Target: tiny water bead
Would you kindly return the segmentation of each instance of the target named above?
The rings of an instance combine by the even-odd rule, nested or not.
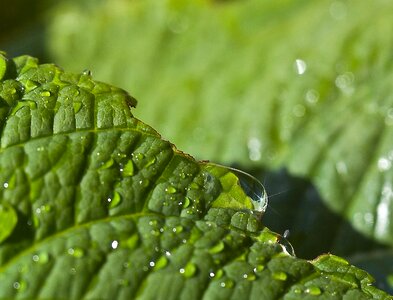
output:
[[[80,258],[84,256],[84,254],[85,254],[83,249],[79,248],[69,248],[67,251],[68,254],[76,258]]]
[[[115,191],[112,198],[108,198],[107,201],[109,204],[109,208],[112,209],[118,206],[121,202],[121,197],[119,193]]]
[[[284,281],[286,281],[288,276],[285,272],[273,272],[272,275],[273,278],[277,280]]]
[[[38,263],[41,264],[45,264],[49,262],[49,254],[46,252],[41,252],[41,253],[33,255],[32,258],[33,261]]]
[[[319,287],[315,286],[312,286],[308,287],[305,291],[305,293],[315,296],[317,296],[321,294],[321,289]]]
[[[4,204],[0,204],[0,224],[2,224],[0,228],[0,243],[10,236],[15,228],[18,221],[18,217],[16,212],[12,206],[10,205]]]
[[[188,262],[185,267],[180,269],[179,271],[184,277],[189,278],[195,275],[197,270],[197,268],[195,264],[191,262]]]

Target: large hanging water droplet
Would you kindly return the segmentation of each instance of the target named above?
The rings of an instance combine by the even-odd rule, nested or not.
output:
[[[259,217],[266,211],[268,204],[268,197],[265,188],[259,180],[253,176],[243,171],[234,168],[228,167],[213,163],[208,164],[219,168],[223,168],[233,173],[238,177],[240,186],[248,197],[249,197],[253,205],[254,211]]]
[[[10,236],[14,229],[18,221],[18,217],[16,212],[12,206],[10,205],[4,204],[0,204],[0,225],[1,223],[0,230],[0,243],[4,241],[6,238]]]

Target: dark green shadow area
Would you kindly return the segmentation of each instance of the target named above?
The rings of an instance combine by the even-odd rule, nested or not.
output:
[[[9,57],[13,57],[25,54],[28,54],[39,58],[41,62],[46,62],[48,55],[45,48],[47,43],[45,41],[46,34],[45,17],[46,13],[54,2],[52,2],[45,0],[29,1],[25,0],[5,0],[2,4],[2,9],[0,9],[0,50],[6,51]]]
[[[329,253],[345,257],[351,262],[369,272],[377,281],[377,287],[393,294],[393,289],[387,277],[393,270],[379,267],[380,261],[373,263],[350,259],[361,254],[385,251],[389,248],[366,237],[354,229],[349,222],[333,212],[325,205],[316,189],[310,181],[290,175],[285,169],[272,172],[268,172],[261,169],[255,169],[247,171],[260,180],[264,185],[269,197],[269,204],[263,219],[263,224],[275,232],[283,234],[288,229],[290,233],[288,239],[295,251],[297,258],[313,259],[324,253]],[[393,260],[392,250],[390,259]]]

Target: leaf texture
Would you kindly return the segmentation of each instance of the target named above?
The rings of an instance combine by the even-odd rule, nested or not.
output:
[[[132,116],[130,110],[137,102],[123,90],[92,80],[89,72],[70,74],[51,64],[38,64],[37,59],[27,56],[8,59],[3,53],[0,57],[0,117],[1,131],[0,170],[0,298],[69,299],[231,299],[303,299],[307,297],[361,299],[389,299],[388,295],[371,286],[372,278],[365,272],[350,265],[343,259],[330,255],[324,255],[311,262],[292,256],[283,238],[263,227],[253,199],[245,193],[236,174],[231,170],[217,165],[197,162],[191,157],[179,151],[151,128]]]

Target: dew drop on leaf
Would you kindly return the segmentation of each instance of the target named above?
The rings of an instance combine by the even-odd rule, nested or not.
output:
[[[209,249],[209,253],[214,254],[220,253],[220,252],[224,250],[225,246],[225,245],[223,241],[219,241],[218,243],[213,246],[213,247]]]
[[[316,296],[321,294],[321,291],[319,287],[315,286],[312,286],[308,287],[305,291],[306,293],[311,295]]]
[[[228,279],[226,280],[221,282],[220,285],[221,287],[226,288],[233,288],[234,284],[234,282],[232,280]]]
[[[112,209],[118,206],[121,202],[121,197],[119,193],[115,191],[112,198],[108,198],[109,208]]]
[[[14,229],[18,221],[17,213],[11,205],[4,204],[0,204],[0,225],[1,223],[0,232],[0,243],[4,241],[8,236],[10,236]]]
[[[190,199],[187,197],[185,197],[183,204],[183,208],[187,208],[190,204]]]
[[[98,169],[102,170],[110,168],[114,163],[114,161],[111,157],[109,160],[104,163],[102,163],[101,167]],[[97,154],[98,156],[98,153]]]
[[[39,94],[43,97],[50,97],[51,95],[50,91],[43,91]]]
[[[46,252],[41,252],[41,253],[33,255],[32,259],[33,261],[38,263],[40,264],[44,264],[48,263],[49,259],[49,254]]]
[[[168,258],[166,256],[162,256],[156,261],[154,269],[157,270],[162,269],[167,266],[168,262]]]
[[[179,271],[184,277],[189,278],[195,275],[197,268],[195,264],[191,262],[188,262],[185,267],[180,269]]]
[[[287,274],[284,272],[273,272],[272,275],[273,278],[277,280],[284,281],[288,280],[287,279]]]
[[[169,186],[165,188],[165,192],[169,194],[173,194],[177,192],[176,188],[172,186]]]
[[[68,254],[76,258],[80,258],[84,256],[84,252],[83,249],[79,248],[69,248],[67,252],[68,252]]]
[[[129,160],[124,166],[122,170],[123,170],[122,172],[123,176],[128,177],[130,177],[134,175],[134,166],[132,160]]]

